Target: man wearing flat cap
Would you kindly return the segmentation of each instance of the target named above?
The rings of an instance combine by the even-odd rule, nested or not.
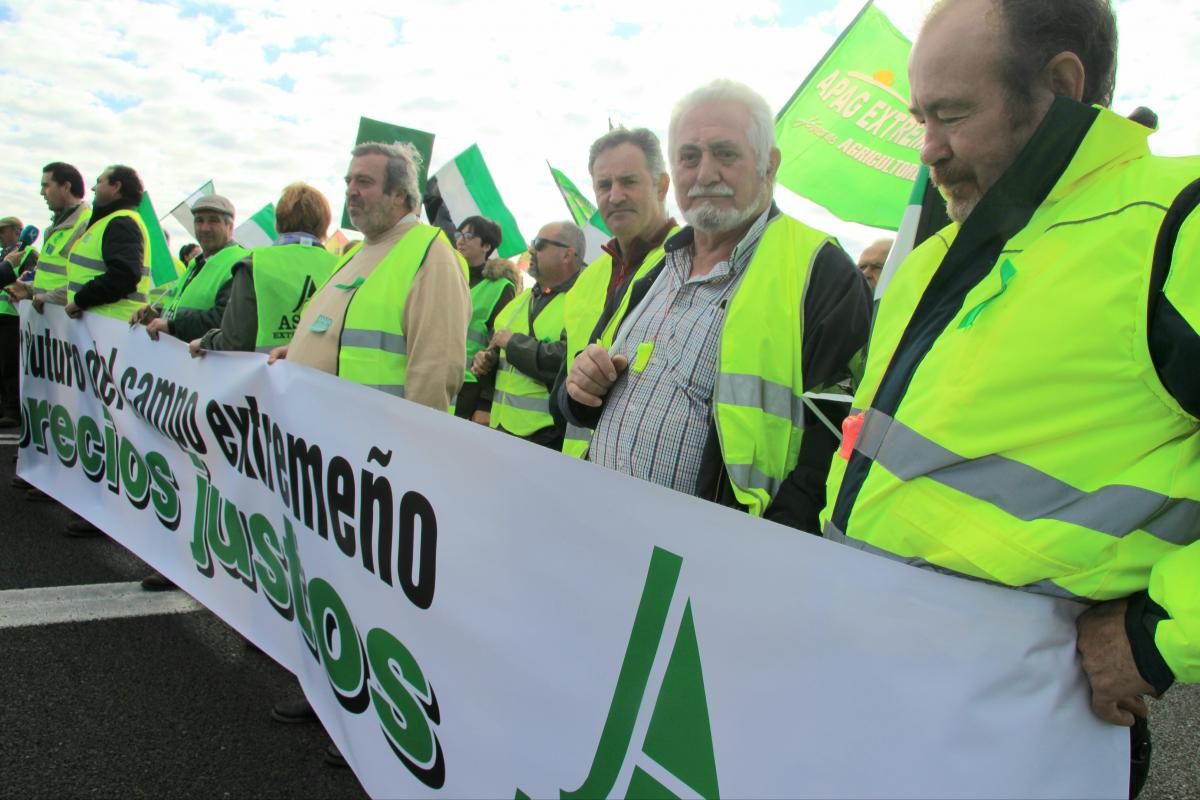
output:
[[[150,337],[156,339],[162,331],[187,342],[199,337],[209,330],[220,325],[231,288],[233,265],[249,254],[247,250],[233,241],[235,210],[231,201],[220,195],[213,194],[200,199],[191,207],[196,238],[203,252],[189,263],[183,276],[163,299],[161,305],[148,305],[138,311],[134,318],[145,325]]]

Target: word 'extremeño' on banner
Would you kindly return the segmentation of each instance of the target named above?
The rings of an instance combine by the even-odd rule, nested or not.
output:
[[[432,604],[436,582],[437,519],[433,507],[421,493],[407,490],[396,504],[394,491],[387,476],[368,467],[357,468],[341,454],[327,459],[320,446],[284,430],[267,414],[261,412],[257,398],[245,395],[245,406],[209,401],[204,412],[219,449],[231,467],[275,494],[292,515],[325,540],[332,536],[340,552],[348,558],[359,558],[363,568],[391,587],[394,575],[408,599],[419,608],[426,609]],[[371,447],[366,463],[377,463],[382,471],[390,464],[393,454]]]

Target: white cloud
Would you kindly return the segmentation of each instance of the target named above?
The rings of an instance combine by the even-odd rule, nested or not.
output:
[[[384,0],[261,2],[141,2],[79,3],[72,0],[0,0],[17,19],[6,24],[3,84],[7,93],[0,153],[7,170],[0,178],[0,211],[42,225],[48,215],[36,191],[39,166],[54,159],[75,163],[90,183],[107,163],[126,162],[139,169],[162,214],[210,177],[247,217],[293,180],[307,180],[325,192],[340,215],[342,178],[360,114],[435,132],[434,169],[477,142],[525,235],[566,213],[544,162],[560,167],[586,190],[587,146],[610,122],[651,127],[664,138],[671,105],[686,90],[714,77],[732,77],[756,87],[775,108],[781,106],[861,6],[861,0],[786,1],[742,0],[719,14],[690,0],[582,0],[551,4],[506,4],[474,0],[405,4]],[[1117,109],[1149,104],[1160,113],[1164,129],[1152,140],[1161,153],[1200,153],[1200,107],[1187,77],[1200,51],[1200,12],[1185,0],[1142,0],[1118,3],[1122,42]],[[853,255],[877,232],[845,223],[781,189],[780,205],[839,236]],[[877,0],[904,33],[914,35],[927,3],[923,0]],[[108,108],[98,95],[141,100],[120,114]],[[290,92],[266,83],[284,78],[294,81]],[[800,25],[779,26],[777,19],[800,19]]]

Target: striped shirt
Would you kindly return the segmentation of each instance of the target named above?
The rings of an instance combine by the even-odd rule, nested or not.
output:
[[[757,247],[767,223],[769,208],[757,219],[726,261],[719,262],[706,276],[690,277],[693,249],[684,246],[668,252],[663,270],[644,298],[621,325],[611,351],[627,356],[630,366],[610,389],[589,450],[589,459],[608,468],[689,494],[695,494],[705,447],[712,425],[712,400],[726,306]]]

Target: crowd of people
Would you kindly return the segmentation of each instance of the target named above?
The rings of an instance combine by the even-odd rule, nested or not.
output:
[[[684,95],[670,115],[666,149],[647,128],[611,129],[592,143],[587,161],[597,206],[614,238],[586,265],[584,232],[571,221],[546,221],[529,246],[530,287],[522,290],[513,263],[495,257],[502,230],[483,216],[457,221],[454,237],[421,221],[420,156],[408,145],[368,143],[354,147],[345,182],[349,216],[365,239],[339,258],[320,247],[331,221],[328,201],[310,185],[292,184],[279,199],[276,244],[248,252],[232,241],[235,207],[215,194],[192,206],[200,252],[168,294],[150,302],[148,233],[135,212],[143,187],[134,169],[113,165],[100,175],[89,207],[78,170],[59,162],[45,166],[41,191],[54,215],[34,270],[29,248],[15,247],[20,221],[0,219],[11,299],[115,317],[188,342],[193,357],[217,350],[252,351],[328,373],[620,472],[910,564],[1087,603],[1078,621],[1078,648],[1099,717],[1133,729],[1134,792],[1149,760],[1145,698],[1200,678],[1200,295],[1194,290],[1200,243],[1200,159],[1153,157],[1145,143],[1151,129],[1110,111],[1116,62],[1116,24],[1107,0],[952,0],[938,4],[923,24],[909,63],[913,116],[925,126],[921,153],[954,221],[916,248],[900,265],[875,310],[872,295],[892,242],[874,242],[855,263],[832,237],[780,211],[772,197],[779,156],[769,104],[745,85],[719,79]],[[14,361],[0,356],[0,426],[15,424]],[[311,718],[311,707],[301,699],[275,708],[283,722]],[[7,306],[0,309],[0,336],[17,335]],[[672,189],[682,224],[665,207]],[[155,574],[146,588],[171,588]]]

